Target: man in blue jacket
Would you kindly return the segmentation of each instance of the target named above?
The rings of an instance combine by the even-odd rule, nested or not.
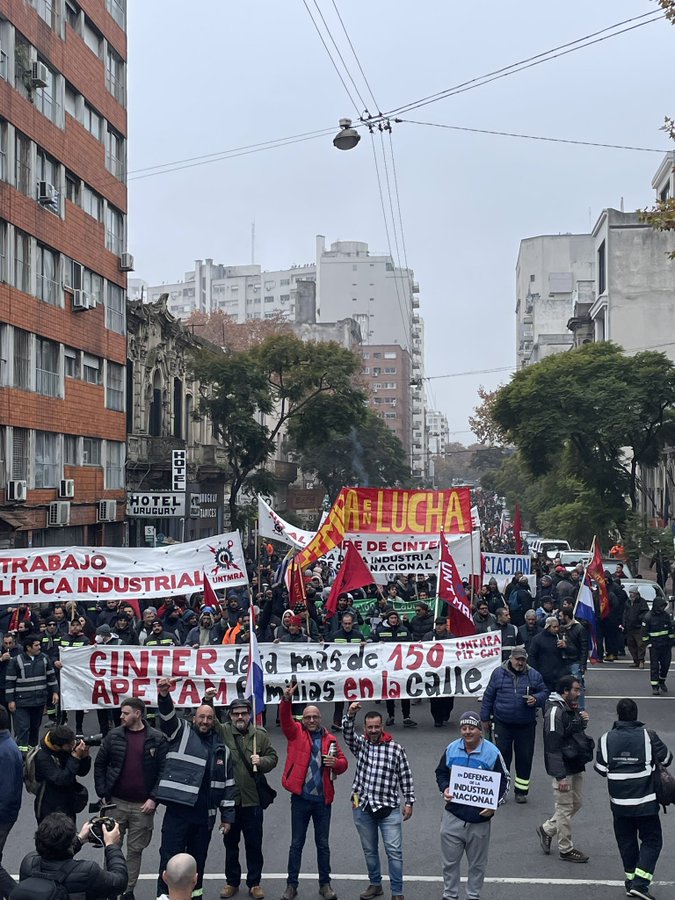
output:
[[[0,897],[4,898],[9,896],[16,883],[2,865],[2,854],[8,836],[18,817],[21,807],[23,784],[23,762],[21,752],[13,740],[9,729],[10,723],[9,713],[4,706],[0,706],[0,770],[3,774],[3,789],[0,795]]]
[[[489,737],[491,724],[494,728],[494,740],[510,771],[512,757],[515,753],[515,803],[526,803],[529,790],[531,769],[535,745],[537,708],[544,709],[548,694],[541,673],[527,665],[528,654],[523,646],[512,647],[508,660],[493,672],[485,692],[481,708],[481,719],[485,733]]]
[[[463,714],[460,720],[460,730],[461,738],[451,743],[444,752],[435,771],[436,781],[446,803],[440,830],[444,885],[443,900],[459,900],[460,868],[462,856],[466,853],[468,865],[468,876],[466,888],[466,898],[479,898],[487,867],[491,820],[495,810],[455,802],[450,784],[451,769],[453,765],[496,772],[501,775],[499,790],[499,806],[505,801],[510,782],[509,771],[497,747],[489,741],[482,738],[480,717],[477,712],[469,711]]]

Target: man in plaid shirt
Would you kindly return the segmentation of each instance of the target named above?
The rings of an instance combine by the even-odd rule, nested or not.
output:
[[[365,714],[364,735],[356,735],[354,727],[355,717],[362,704],[353,702],[343,720],[344,739],[357,761],[352,798],[354,821],[362,844],[370,885],[360,896],[361,900],[370,900],[383,894],[377,833],[381,833],[387,859],[393,900],[403,900],[402,822],[411,818],[415,799],[412,773],[404,748],[384,731],[381,713],[374,711]],[[404,799],[403,813],[400,808],[399,789]]]

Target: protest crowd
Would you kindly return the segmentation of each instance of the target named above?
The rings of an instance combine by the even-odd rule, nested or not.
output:
[[[286,684],[279,704],[256,710],[251,696],[234,698],[225,709],[216,702],[216,690],[207,690],[193,710],[174,706],[175,679],[160,677],[152,703],[128,695],[115,706],[96,709],[99,736],[81,736],[85,711],[62,709],[60,682],[70,647],[202,648],[223,645],[251,646],[251,628],[258,644],[357,645],[452,641],[451,606],[437,596],[438,580],[434,574],[407,574],[338,594],[333,615],[325,610],[337,574],[330,559],[320,559],[305,573],[301,600],[285,585],[283,560],[271,542],[259,547],[259,562],[247,561],[249,586],[153,600],[56,603],[0,607],[0,759],[6,784],[0,802],[0,898],[113,897],[132,900],[152,831],[161,827],[160,858],[149,863],[157,870],[157,896],[177,900],[204,896],[203,874],[214,829],[222,836],[224,883],[218,896],[229,899],[245,888],[254,900],[264,900],[264,812],[277,796],[264,777],[280,764],[283,788],[290,794],[288,878],[281,900],[295,898],[308,830],[312,824],[320,895],[326,900],[337,898],[331,879],[331,811],[338,779],[348,782],[355,829],[363,851],[364,900],[383,895],[379,840],[387,860],[393,900],[404,900],[403,831],[415,808],[415,778],[404,747],[390,732],[395,726],[413,729],[428,715],[436,728],[447,728],[453,711],[453,696],[368,703],[336,699],[326,721],[319,706],[298,702],[296,683]],[[638,591],[623,592],[621,572],[603,573],[611,609],[603,618],[598,587],[591,588],[592,623],[578,602],[585,575],[583,565],[569,572],[555,559],[539,561],[535,582],[519,571],[500,586],[494,577],[462,584],[476,636],[500,633],[501,661],[493,670],[478,709],[463,712],[434,773],[444,804],[439,836],[445,900],[458,900],[461,858],[468,859],[467,899],[479,899],[488,864],[491,819],[506,801],[512,784],[515,804],[527,803],[538,722],[542,722],[545,770],[551,778],[552,815],[536,829],[542,852],[550,855],[554,841],[560,861],[584,864],[589,858],[573,837],[572,820],[583,804],[584,771],[591,763],[607,783],[618,851],[625,871],[626,895],[652,899],[651,885],[662,844],[655,769],[669,765],[673,756],[656,733],[642,726],[634,700],[619,700],[615,726],[595,743],[586,732],[591,718],[584,701],[585,675],[590,661],[630,654],[635,668],[645,668],[645,648],[650,647],[653,694],[664,693],[675,629],[669,613],[656,602],[650,612]],[[25,790],[34,797],[35,849],[21,861],[18,884],[2,866],[2,849],[19,815]],[[513,530],[503,526],[503,510],[493,498],[478,498],[489,550],[512,552]],[[87,840],[104,848],[103,866],[76,856]],[[96,797],[90,797],[80,780],[93,768]],[[94,802],[97,814],[78,829],[76,818]],[[469,795],[480,789],[492,799],[484,807]]]

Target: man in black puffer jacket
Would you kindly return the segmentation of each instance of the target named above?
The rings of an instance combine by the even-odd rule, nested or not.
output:
[[[85,787],[77,782],[77,777],[86,777],[91,767],[89,748],[82,740],[77,740],[74,732],[67,726],[55,726],[41,739],[34,763],[36,780],[39,786],[34,805],[35,816],[38,824],[49,815],[56,812],[63,812],[75,821],[76,814],[82,810],[87,800]]]
[[[125,900],[131,900],[140,873],[142,853],[151,841],[156,805],[154,793],[164,772],[168,743],[164,735],[146,722],[146,704],[137,697],[123,699],[120,709],[121,726],[113,729],[106,735],[96,758],[94,769],[96,793],[102,801],[115,803],[115,817],[122,829],[122,837],[126,833],[129,883]]]
[[[28,887],[22,893],[22,884],[36,872],[46,875],[64,875],[63,884],[71,898],[82,900],[111,900],[124,893],[127,883],[127,868],[120,845],[120,829],[117,823],[112,831],[103,830],[105,869],[101,868],[95,860],[78,860],[72,859],[87,840],[90,832],[90,823],[85,823],[78,836],[74,821],[62,813],[55,813],[48,816],[40,823],[35,836],[36,852],[29,853],[21,862],[18,887],[11,894],[19,900],[30,900],[35,897]]]

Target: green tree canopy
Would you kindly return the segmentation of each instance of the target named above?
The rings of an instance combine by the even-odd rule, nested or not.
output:
[[[337,422],[359,422],[364,413],[366,398],[362,390],[355,386],[355,378],[361,367],[359,357],[335,343],[304,342],[290,334],[277,334],[269,337],[260,344],[239,352],[214,353],[203,352],[194,359],[194,373],[206,388],[200,405],[213,421],[214,433],[226,450],[230,486],[229,503],[231,528],[240,526],[237,499],[242,488],[247,487],[257,490],[271,490],[271,475],[263,468],[275,450],[277,436],[296,419],[305,418],[318,422],[320,410],[331,409]]]
[[[675,439],[675,367],[664,354],[648,351],[628,356],[612,342],[600,342],[549,357],[516,373],[509,384],[498,391],[491,412],[496,424],[517,447],[524,465],[535,476],[549,475],[564,465],[564,470],[596,494],[600,502],[614,509],[621,508],[623,496],[628,492],[632,508],[636,509],[638,489],[638,466],[653,466],[666,443]]]
[[[331,501],[335,500],[341,488],[346,485],[378,487],[391,486],[397,482],[406,483],[411,476],[404,447],[399,439],[374,412],[365,408],[360,422],[356,424],[334,419],[333,410],[329,409],[315,428],[309,416],[297,418],[290,426],[289,433],[303,471],[314,473],[324,487]]]

